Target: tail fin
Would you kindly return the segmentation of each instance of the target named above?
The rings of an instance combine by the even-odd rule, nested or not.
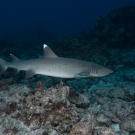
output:
[[[7,67],[6,64],[5,66],[6,61],[0,58],[0,75],[6,71]]]

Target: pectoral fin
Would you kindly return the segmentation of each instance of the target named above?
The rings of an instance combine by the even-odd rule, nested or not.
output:
[[[26,71],[25,79],[27,79],[33,76],[34,74],[35,76],[35,72],[31,69]]]
[[[89,72],[85,71],[84,72],[76,73],[75,77],[89,77]]]

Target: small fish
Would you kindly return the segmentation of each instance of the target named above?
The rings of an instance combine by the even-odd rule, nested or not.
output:
[[[59,57],[45,44],[43,44],[43,47],[44,53],[42,57],[38,59],[26,60],[20,60],[15,56],[12,54],[10,54],[11,58],[12,58],[12,62],[7,62],[4,60],[0,58],[0,74],[4,73],[5,72],[7,68],[14,68],[16,74],[21,70],[27,71],[25,77],[26,79],[31,77],[36,74],[46,75],[48,76],[64,78],[79,78],[84,77],[82,78],[91,77],[100,77],[105,76],[113,72],[112,70],[94,63],[80,60],[76,59],[67,58]]]

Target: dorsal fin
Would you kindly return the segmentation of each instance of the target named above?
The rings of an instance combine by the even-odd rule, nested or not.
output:
[[[44,53],[43,56],[40,57],[43,59],[47,57],[59,57],[45,44],[43,44],[43,49]]]
[[[15,55],[11,54],[10,55],[10,56],[13,62],[16,61],[20,61]]]

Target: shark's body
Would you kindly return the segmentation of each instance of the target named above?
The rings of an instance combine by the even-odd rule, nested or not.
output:
[[[69,78],[88,77],[99,77],[107,75],[113,72],[113,71],[109,69],[102,66],[98,65],[94,63],[84,61],[75,59],[65,58],[59,57],[46,45],[44,45],[44,54],[41,59],[26,60],[20,61],[18,58],[11,54],[12,55],[10,55],[13,60],[13,62],[7,62],[2,59],[0,59],[0,65],[1,69],[0,74],[4,72],[8,67],[13,68],[15,69],[16,73],[16,74],[21,70],[25,70],[26,72],[26,78],[28,78],[34,75],[34,74],[38,74],[56,77],[65,78]]]

